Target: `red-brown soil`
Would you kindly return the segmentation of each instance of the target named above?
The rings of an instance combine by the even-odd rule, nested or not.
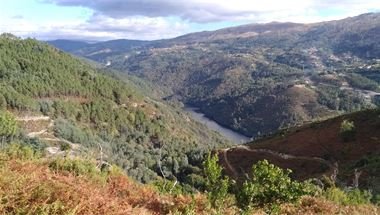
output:
[[[220,159],[221,163],[225,168],[227,174],[234,177],[237,173],[239,178],[244,178],[246,173],[249,173],[253,164],[260,160],[265,159],[283,168],[288,168],[293,170],[292,176],[298,179],[303,179],[322,176],[324,174],[328,176],[332,174],[334,165],[338,164],[339,171],[346,170],[362,157],[380,154],[380,110],[367,110],[351,114],[341,116],[324,121],[310,124],[280,132],[274,136],[256,141],[243,146],[228,149],[220,152]],[[355,139],[347,142],[344,142],[340,134],[340,125],[344,119],[354,122],[356,132]],[[278,153],[292,156],[293,158],[285,159],[273,153],[265,153],[265,150]],[[319,162],[318,159],[330,163]],[[306,159],[304,158],[317,158],[315,159]]]

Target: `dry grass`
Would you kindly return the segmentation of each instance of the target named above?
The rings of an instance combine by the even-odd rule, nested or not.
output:
[[[306,215],[317,214],[330,215],[334,214],[345,215],[376,215],[380,212],[379,208],[372,205],[353,205],[345,206],[339,205],[321,198],[307,197],[301,198],[300,204],[285,204],[281,206],[280,214],[297,215]]]
[[[148,185],[142,185],[130,179],[115,168],[107,173],[82,171],[80,174],[50,167],[52,160],[38,158],[28,154],[12,154],[12,156],[0,153],[0,214],[44,214],[48,215],[69,214],[81,214],[85,215],[98,214],[112,215],[131,214],[203,214],[240,214],[232,198],[218,212],[208,207],[205,195],[199,194],[192,196],[161,194]],[[284,204],[280,206],[280,214],[378,214],[379,208],[372,205],[342,206],[322,198],[305,197],[297,204]],[[251,214],[265,214],[263,210],[257,209]],[[89,162],[83,161],[84,165]]]
[[[206,213],[206,203],[205,198],[199,195],[194,197],[194,200],[187,196],[178,196],[160,195],[151,188],[137,183],[131,180],[126,176],[118,174],[110,174],[106,176],[106,182],[101,182],[82,175],[76,176],[68,172],[55,172],[49,169],[47,165],[40,162],[32,161],[9,160],[1,163],[0,172],[0,214],[81,214],[85,215],[92,214],[166,214],[176,211],[184,211],[192,201],[196,202],[194,210],[199,214]]]

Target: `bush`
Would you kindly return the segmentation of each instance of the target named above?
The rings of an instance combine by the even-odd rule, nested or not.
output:
[[[66,171],[71,173],[75,175],[76,176],[83,175],[90,176],[94,176],[99,175],[100,172],[92,162],[84,160],[74,159],[65,159],[59,158],[55,160],[52,160],[48,167],[54,171]]]
[[[363,191],[356,189],[345,191],[340,189],[336,187],[331,187],[326,190],[323,195],[327,199],[336,203],[344,205],[354,205],[365,204],[369,204],[371,203],[372,195],[370,192],[365,190]]]
[[[10,137],[15,135],[17,131],[17,123],[15,117],[10,113],[6,111],[4,112],[0,111],[0,137]]]
[[[307,182],[299,182],[292,180],[289,176],[291,169],[284,170],[271,164],[267,160],[260,161],[252,167],[252,176],[249,180],[245,181],[240,189],[237,189],[235,196],[239,207],[246,211],[253,207],[266,206],[272,207],[274,205],[289,202],[294,202],[304,195],[314,195],[317,191],[315,186]]]
[[[0,110],[5,110],[7,106],[7,104],[6,100],[2,94],[0,94]]]
[[[74,143],[78,143],[82,144],[86,146],[92,146],[92,145],[95,141],[95,140],[91,133],[85,131],[79,128],[72,123],[63,119],[60,118],[55,121],[54,130],[55,135],[62,138],[72,142]]]
[[[346,142],[350,141],[355,140],[355,136],[356,132],[355,126],[353,121],[343,120],[340,127],[340,134],[344,142]]]
[[[186,192],[182,186],[178,183],[174,184],[176,183],[173,181],[161,179],[158,179],[152,183],[153,187],[159,192],[163,194],[169,194],[167,193],[178,195],[185,194]]]
[[[36,158],[39,158],[41,154],[37,151],[33,150],[31,147],[24,145],[15,143],[11,143],[13,144],[8,145],[4,151],[6,156],[11,159],[30,160],[32,160]]]
[[[71,145],[69,143],[63,142],[65,143],[61,143],[60,148],[60,150],[64,151],[68,151],[71,150]]]
[[[212,207],[217,208],[218,208],[223,204],[228,193],[229,186],[230,182],[228,177],[223,177],[222,174],[222,168],[218,163],[218,156],[216,155],[211,156],[210,154],[209,154],[203,164],[204,168],[204,172],[206,180],[205,187],[207,192],[208,198],[210,202]]]

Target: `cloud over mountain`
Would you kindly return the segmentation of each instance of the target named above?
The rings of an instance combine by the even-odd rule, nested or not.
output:
[[[288,18],[294,17],[298,14],[308,13],[313,16],[316,11],[325,10],[348,14],[353,11],[361,10],[361,13],[368,11],[380,9],[380,4],[374,0],[363,1],[355,0],[291,0],[287,1],[269,0],[264,1],[260,0],[236,0],[232,1],[228,0],[188,0],[184,1],[178,0],[94,0],[90,1],[86,0],[45,0],[49,2],[64,6],[78,6],[92,9],[97,13],[117,19],[133,16],[162,17],[166,17],[175,16],[187,21],[200,23],[221,21],[242,20],[258,21],[267,19],[272,20],[276,17]]]
[[[57,10],[62,9],[65,13],[60,19],[53,16],[42,17],[45,12],[41,9],[34,14],[20,16],[19,10],[14,10],[18,13],[7,16],[0,14],[0,31],[13,33],[25,37],[35,37],[39,39],[46,40],[61,38],[87,40],[107,40],[120,38],[150,40],[176,37],[180,35],[192,32],[207,30],[248,23],[261,23],[274,21],[308,23],[343,18],[363,13],[380,11],[380,5],[377,0],[293,0],[283,1],[271,0],[176,0],[56,0],[35,0],[36,8],[53,8]],[[67,11],[83,11],[84,16],[76,16]],[[35,19],[37,14],[40,19]],[[61,18],[66,16],[70,19]],[[6,23],[13,23],[12,26]]]

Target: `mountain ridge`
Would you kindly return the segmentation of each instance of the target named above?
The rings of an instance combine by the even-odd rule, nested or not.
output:
[[[277,23],[252,25],[229,28],[210,32],[190,34],[182,37],[156,42],[127,51],[117,50],[89,57],[95,58],[106,66],[139,77],[152,83],[156,87],[164,90],[162,97],[174,99],[198,108],[210,118],[222,125],[249,136],[255,136],[265,133],[269,133],[281,128],[317,119],[375,106],[375,98],[362,90],[371,90],[373,95],[379,92],[380,38],[380,13],[371,13],[340,20],[310,24]],[[225,36],[224,32],[228,32],[236,28],[246,32],[253,28],[259,28],[262,33],[240,38]],[[281,26],[277,31],[266,32],[269,29],[276,29]]]

